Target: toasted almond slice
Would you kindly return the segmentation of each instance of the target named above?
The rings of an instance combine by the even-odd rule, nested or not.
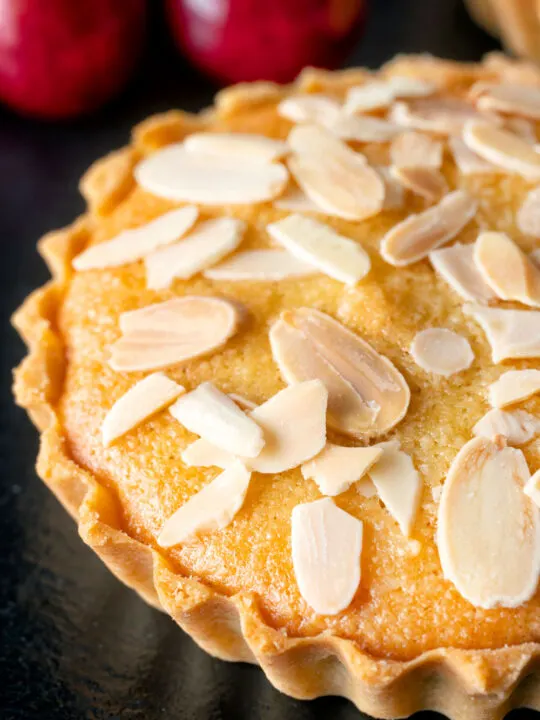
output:
[[[242,409],[246,411],[251,411],[257,407],[256,403],[255,403],[248,399],[243,396],[236,393],[229,393],[229,397]]]
[[[148,288],[156,290],[170,287],[175,278],[187,279],[210,267],[235,250],[240,243],[245,229],[245,223],[238,219],[227,217],[221,217],[204,222],[186,238],[178,243],[156,251],[145,258],[145,263]]]
[[[409,103],[398,102],[393,105],[389,115],[391,121],[404,127],[447,135],[460,135],[466,122],[472,120],[482,120],[486,123],[487,117],[482,115],[471,105],[461,100],[452,98],[423,98]]]
[[[386,81],[388,85],[392,88],[395,98],[413,98],[429,96],[436,92],[437,87],[432,83],[420,78],[403,75],[391,75]]]
[[[399,442],[395,440],[379,444],[375,447],[383,450],[382,456],[376,464],[369,470],[369,475],[375,486],[379,496],[392,516],[397,522],[403,534],[408,537],[411,533],[419,507],[422,491],[422,481],[419,474],[416,470],[409,455],[401,450]]]
[[[442,143],[433,139],[428,135],[418,132],[411,131],[409,132],[404,132],[394,139],[390,147],[390,157],[394,166],[411,168],[424,167],[439,169],[442,165],[443,153],[443,147]]]
[[[429,253],[429,258],[434,268],[453,289],[464,299],[481,303],[487,303],[497,297],[493,291],[485,281],[474,263],[474,243],[464,245],[456,242],[453,246],[436,250]]]
[[[243,505],[248,488],[251,474],[241,462],[237,461],[220,474],[208,485],[192,497],[182,506],[165,522],[157,541],[160,546],[166,548],[180,544],[198,535],[223,529],[229,524]]]
[[[487,123],[471,121],[467,123],[463,131],[463,139],[468,147],[486,160],[510,172],[519,174],[530,180],[540,179],[540,156],[529,143],[508,131]]]
[[[300,187],[290,185],[286,192],[273,202],[274,207],[278,209],[293,212],[299,212],[303,213],[308,212],[314,212],[319,213],[323,212],[320,207],[309,198]]]
[[[505,233],[486,232],[480,234],[476,242],[474,252],[474,261],[484,280],[502,300],[514,300],[530,306],[540,307],[540,270]]]
[[[529,253],[529,258],[539,269],[540,267],[540,248],[539,248]]]
[[[349,285],[354,285],[368,273],[371,267],[371,262],[369,256],[360,244],[337,233],[329,226],[313,219],[305,217],[299,214],[294,214],[267,226],[267,230],[272,237],[300,260],[311,265],[330,277]]]
[[[390,141],[402,132],[402,127],[396,124],[380,118],[367,116],[354,116],[342,114],[333,123],[326,126],[331,133],[342,140],[366,143],[384,143]]]
[[[184,387],[176,383],[161,372],[158,372],[148,376],[134,385],[114,403],[104,419],[101,429],[103,443],[106,448],[115,440],[137,426],[156,413],[174,402],[184,391]]]
[[[540,88],[522,85],[506,83],[496,85],[492,85],[485,89],[477,101],[477,107],[482,110],[499,112],[514,115],[518,115],[536,120],[540,120]]]
[[[540,186],[529,191],[516,215],[516,224],[518,228],[523,234],[530,235],[536,238],[540,238]]]
[[[391,169],[392,176],[405,188],[420,196],[430,203],[438,201],[441,197],[447,193],[449,188],[445,179],[440,171],[431,167],[403,167],[393,166]]]
[[[204,272],[205,277],[213,280],[244,281],[274,281],[297,277],[312,275],[318,271],[313,264],[307,263],[286,250],[264,250],[250,250],[236,254],[215,267],[209,269]]]
[[[517,410],[508,412],[495,408],[486,413],[473,427],[473,435],[480,436],[493,440],[499,436],[503,436],[509,444],[518,446],[526,443],[540,432],[540,420],[529,413],[522,410]]]
[[[523,401],[540,392],[540,370],[532,369],[526,369],[522,370],[510,370],[502,374],[497,380],[489,386],[489,400],[492,407],[501,408]]]
[[[464,312],[473,317],[483,329],[491,346],[493,362],[498,363],[505,359],[528,358],[535,358],[540,357],[540,311],[513,310],[483,307],[479,305],[467,304],[463,308]]]
[[[186,206],[166,213],[144,225],[124,231],[111,240],[91,246],[73,259],[72,265],[77,271],[116,267],[139,260],[159,247],[170,244],[184,235],[194,224],[198,216],[198,209],[193,206]]]
[[[120,316],[120,329],[125,335],[112,346],[109,364],[116,371],[142,371],[156,369],[178,364],[204,355],[220,348],[236,331],[239,318],[239,312],[236,306],[223,299],[193,296],[186,296],[125,313]]]
[[[501,168],[486,160],[476,153],[471,150],[459,136],[451,136],[448,141],[455,162],[460,173],[466,176],[480,174],[490,174],[503,172]]]
[[[448,377],[469,368],[474,360],[474,354],[466,338],[450,330],[443,328],[429,328],[417,333],[411,346],[411,353],[416,363],[427,372]]]
[[[358,493],[362,495],[364,498],[368,499],[372,497],[377,496],[377,490],[369,476],[365,476],[355,483],[355,487]]]
[[[265,444],[264,436],[261,427],[243,412],[229,396],[221,392],[211,382],[205,382],[189,393],[180,398],[176,403],[169,408],[169,412],[186,428],[221,449],[236,455],[251,458],[257,457]]]
[[[201,132],[189,135],[184,141],[184,148],[190,152],[230,157],[240,162],[246,161],[251,162],[271,162],[280,158],[288,152],[288,146],[286,142],[269,138],[263,135],[244,133],[223,133]]]
[[[220,448],[203,438],[199,438],[184,449],[181,453],[181,457],[184,464],[189,467],[218,467],[222,469],[226,469],[235,462],[238,458],[232,454]]]
[[[250,417],[264,430],[265,446],[257,457],[249,460],[249,467],[257,472],[273,474],[283,472],[298,466],[315,456],[322,450],[326,441],[326,424],[327,390],[319,380],[311,380],[284,389],[251,412]]]
[[[402,184],[395,179],[391,173],[391,169],[385,166],[380,165],[375,167],[376,170],[383,180],[385,187],[385,198],[383,206],[383,210],[391,210],[400,209],[403,207],[405,200],[405,189]]]
[[[191,202],[206,205],[248,204],[269,201],[281,194],[288,181],[288,174],[285,166],[275,163],[251,162],[238,162],[237,158],[190,152],[181,144],[172,144],[152,154],[140,162],[135,169],[135,176],[138,183],[144,190],[154,195],[175,201]]]
[[[433,250],[448,242],[460,232],[475,215],[477,208],[477,203],[466,191],[457,190],[444,197],[440,203],[420,214],[414,214],[392,228],[382,239],[380,251],[384,260],[395,266],[404,266],[418,261],[424,258]]]
[[[290,311],[286,311],[270,330],[270,341],[273,356],[285,380],[291,384],[319,377],[329,392],[328,422],[334,428],[349,435],[364,438],[374,436],[385,432],[397,424],[406,414],[410,398],[410,391],[404,378],[390,361],[378,353],[364,340],[324,313],[308,308],[300,308]]]
[[[536,129],[536,122],[520,117],[506,117],[504,121],[504,127],[520,137],[527,142],[533,145],[537,142]]]
[[[353,151],[343,142],[326,128],[313,125],[303,125],[292,128],[289,134],[287,141],[292,152],[302,156],[307,155],[319,158],[327,155],[336,156],[343,164],[349,161],[354,163],[354,165],[365,166],[367,162],[365,157],[360,153]]]
[[[533,501],[540,509],[540,469],[531,476],[524,489],[524,491]]]
[[[301,467],[302,474],[305,479],[313,479],[323,495],[334,496],[344,492],[354,483],[361,479],[379,459],[383,451],[381,447],[346,447],[327,443],[321,453]]]
[[[540,566],[540,524],[538,510],[523,491],[529,477],[527,464],[521,451],[484,438],[475,438],[468,442],[454,459],[445,482],[439,506],[437,543],[444,575],[465,599],[477,607],[488,609],[499,607],[516,607],[526,602],[536,591]]]
[[[349,606],[359,586],[361,577],[361,560],[363,527],[362,522],[337,507],[330,498],[324,498],[314,502],[297,505],[292,512],[291,540],[293,568],[300,593],[305,601],[316,613],[326,615],[336,615]]]
[[[332,124],[341,113],[341,107],[339,102],[327,96],[314,94],[307,94],[288,97],[279,104],[277,110],[279,115],[295,123],[313,123],[319,125],[325,125]]]
[[[355,86],[349,89],[343,108],[344,112],[349,114],[362,113],[385,108],[389,106],[395,98],[394,90],[388,82],[373,81],[360,86]]]

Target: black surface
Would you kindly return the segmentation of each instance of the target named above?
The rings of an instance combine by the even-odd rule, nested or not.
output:
[[[360,716],[349,702],[331,697],[303,704],[278,694],[255,667],[217,662],[203,653],[166,617],[148,607],[113,578],[79,539],[71,520],[34,474],[37,436],[23,412],[12,405],[10,394],[10,370],[23,356],[23,346],[8,324],[9,315],[31,290],[46,281],[47,273],[35,250],[35,242],[45,231],[68,224],[84,208],[76,188],[77,180],[92,161],[128,141],[130,127],[149,114],[175,106],[194,111],[210,103],[215,88],[183,64],[158,32],[158,20],[143,68],[124,95],[96,116],[69,124],[49,125],[22,119],[0,108],[0,242],[2,247],[0,322],[1,401],[0,408],[0,716],[2,720],[56,720],[129,718],[145,720],[217,720],[221,718],[273,720],[312,720],[331,716],[334,720],[351,720]],[[451,0],[373,0],[367,30],[350,63],[377,66],[397,52],[427,51],[453,58],[475,60],[497,45],[470,22],[460,2]]]

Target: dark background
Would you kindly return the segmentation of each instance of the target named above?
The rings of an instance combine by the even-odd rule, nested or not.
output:
[[[0,334],[0,720],[166,719],[175,720],[314,720],[331,716],[333,720],[353,720],[360,715],[346,700],[330,698],[304,703],[285,697],[272,688],[258,668],[213,660],[194,645],[167,617],[151,609],[114,579],[78,538],[74,524],[34,474],[37,435],[23,411],[14,407],[10,396],[11,368],[19,362],[25,350],[8,323],[10,314],[30,291],[47,280],[47,271],[35,251],[35,242],[45,231],[68,224],[84,207],[77,191],[77,179],[94,160],[128,141],[131,127],[150,114],[174,107],[195,111],[209,104],[216,88],[181,61],[168,40],[158,12],[151,19],[150,41],[138,75],[120,98],[93,117],[66,124],[45,124],[20,118],[0,107]],[[376,67],[398,52],[429,52],[454,59],[477,60],[498,44],[473,25],[459,0],[370,0],[371,9],[365,33],[348,63]],[[521,711],[520,719],[538,714]]]

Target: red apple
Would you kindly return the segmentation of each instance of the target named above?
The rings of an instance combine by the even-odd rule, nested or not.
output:
[[[116,93],[129,77],[141,49],[145,26],[145,0],[0,0],[0,100],[24,113],[44,118],[63,118],[75,116],[97,108]]]

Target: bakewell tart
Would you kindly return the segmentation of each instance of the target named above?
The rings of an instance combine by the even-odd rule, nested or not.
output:
[[[261,83],[232,87],[218,94],[214,107],[196,116],[173,110],[136,126],[131,144],[96,163],[81,180],[88,211],[68,228],[47,235],[39,244],[54,279],[27,300],[14,319],[30,351],[15,374],[15,395],[42,433],[37,471],[78,522],[80,535],[120,579],[174,619],[203,648],[221,659],[259,663],[274,686],[299,699],[342,694],[370,715],[392,718],[431,708],[454,718],[498,718],[517,705],[540,709],[540,155],[538,148],[540,72],[499,55],[469,66],[423,56],[399,57],[375,73],[355,68],[336,73],[306,70],[291,87]]]

